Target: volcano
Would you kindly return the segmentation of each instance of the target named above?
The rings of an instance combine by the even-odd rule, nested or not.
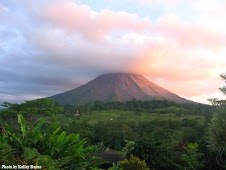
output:
[[[55,95],[50,97],[49,98],[54,100],[61,105],[71,104],[87,104],[95,102],[97,100],[106,101],[104,102],[111,101],[127,101],[135,99],[142,100],[142,101],[147,100],[154,100],[152,99],[161,100],[170,100],[179,103],[191,103],[192,101],[187,100],[155,84],[144,77],[140,75],[124,73],[114,73],[110,74],[104,74],[99,76],[93,80],[87,83],[86,84],[60,94]]]

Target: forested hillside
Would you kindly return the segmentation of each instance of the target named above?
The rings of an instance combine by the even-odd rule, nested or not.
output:
[[[48,169],[116,169],[120,167],[126,169],[135,162],[135,167],[139,167],[145,169],[182,169],[186,168],[191,169],[224,169],[216,160],[217,153],[213,153],[208,149],[207,130],[215,109],[213,106],[198,104],[180,104],[169,101],[158,100],[146,101],[134,100],[126,102],[106,102],[98,101],[89,105],[68,105],[63,108],[50,99],[39,99],[19,104],[12,104],[6,102],[2,105],[4,109],[0,110],[1,128],[0,162],[5,165],[12,164],[38,165]],[[225,155],[221,155],[221,159],[225,158]]]

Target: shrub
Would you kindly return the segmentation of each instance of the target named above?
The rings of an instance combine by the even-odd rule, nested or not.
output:
[[[124,170],[139,170],[137,169],[142,170],[149,170],[149,168],[147,168],[146,162],[143,160],[142,162],[139,158],[132,155],[131,154],[129,159],[126,159],[120,162],[120,167]]]

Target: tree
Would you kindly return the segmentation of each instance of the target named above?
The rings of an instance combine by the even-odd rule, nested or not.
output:
[[[53,114],[62,113],[63,109],[62,107],[57,105],[54,100],[46,99],[48,98],[44,98],[42,99],[38,99],[29,101],[25,101],[25,102],[20,104],[14,103],[13,104],[8,102],[4,102],[1,106],[8,108],[0,111],[0,114],[4,114],[6,112],[9,114],[13,114],[17,115],[19,113],[24,114],[28,114],[30,118],[30,114],[46,114],[48,115]]]
[[[214,115],[209,126],[209,128],[207,134],[207,138],[208,146],[211,152],[217,153],[217,155],[216,159],[219,165],[225,166],[225,164],[226,162],[223,162],[222,158],[225,157],[224,152],[225,152],[226,142],[226,110],[224,106],[219,106],[219,108],[217,108],[217,110]]]
[[[207,138],[208,146],[211,152],[217,153],[217,155],[216,159],[218,164],[224,167],[226,166],[226,163],[224,157],[225,157],[226,137],[226,100],[210,99],[212,100],[208,100],[216,107],[216,110],[211,121],[207,134]],[[226,84],[226,73],[220,75],[221,77],[225,82]],[[226,94],[226,87],[224,86],[219,89],[225,94]]]
[[[220,75],[220,77],[221,77],[223,81],[225,81],[226,84],[226,72]],[[221,92],[225,94],[226,96],[226,86],[222,86],[224,87],[219,88]]]
[[[152,136],[140,139],[136,141],[135,140],[134,149],[130,153],[146,161],[149,166],[156,169],[166,169],[172,167],[172,162],[174,162],[170,159],[173,157],[173,152],[171,148],[163,142],[160,138],[156,138],[156,137],[152,135]]]

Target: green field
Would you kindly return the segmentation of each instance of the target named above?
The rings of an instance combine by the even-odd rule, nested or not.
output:
[[[101,111],[95,111],[88,115],[89,114],[82,114],[79,116],[71,116],[73,117],[69,118],[69,122],[71,120],[85,121],[90,124],[94,124],[101,121],[115,121],[120,119],[123,120],[123,119],[128,121],[137,122],[149,121],[158,120],[172,120],[181,121],[185,119],[193,119],[198,120],[201,122],[203,122],[204,118],[203,116],[197,115],[186,115],[176,116],[176,114],[170,113],[165,114],[149,113],[145,113],[145,112],[137,114],[133,111],[129,111],[113,110],[103,110]]]

